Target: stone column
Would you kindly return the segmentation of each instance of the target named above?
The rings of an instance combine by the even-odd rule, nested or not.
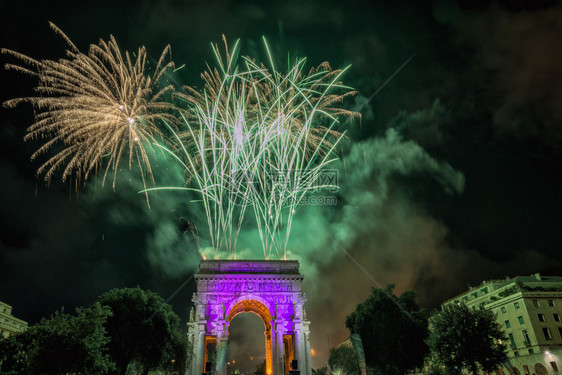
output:
[[[283,341],[284,327],[284,322],[281,320],[276,320],[276,335],[277,357],[277,375],[285,375],[284,360],[285,362],[284,353],[284,345]]]
[[[275,327],[275,323],[273,320],[271,323],[270,339],[271,347],[272,365],[271,370],[272,368],[272,375],[279,375],[278,368],[279,359],[278,358],[277,344]]]
[[[193,347],[194,358],[192,358],[192,368],[191,375],[200,375],[204,370],[204,357],[205,353],[206,333],[206,323],[201,323],[197,325],[199,329],[194,341],[194,349]]]
[[[304,335],[303,326],[303,318],[304,312],[303,307],[305,299],[304,297],[299,298],[294,305],[294,317],[293,321],[294,325],[294,354],[295,358],[298,362],[298,369],[301,373],[301,375],[306,375],[306,352]]]
[[[296,322],[295,324],[294,339],[294,348],[295,358],[298,362],[298,368],[301,372],[301,375],[305,375],[306,367],[305,345],[304,336],[302,331],[302,327],[300,327],[300,323]]]
[[[273,371],[273,363],[272,342],[272,333],[271,329],[264,331],[265,336],[266,348],[266,375],[272,375]]]
[[[301,375],[312,375],[312,365],[311,360],[310,343],[309,332],[308,327],[305,327],[304,335],[305,347],[306,367],[303,367],[301,371]]]
[[[227,354],[228,336],[223,334],[221,337],[217,336],[216,351],[217,352],[216,359],[216,375],[227,375],[227,362],[228,356]]]
[[[195,310],[194,314],[190,313],[190,332],[193,336],[193,343],[191,363],[190,369],[185,371],[190,373],[190,375],[200,375],[204,370],[204,360],[206,340],[206,330],[207,326],[206,313],[206,306],[203,299],[198,294],[194,294],[192,301],[195,303]]]
[[[194,351],[196,347],[196,339],[198,339],[198,325],[195,319],[193,309],[191,309],[189,322],[187,323],[188,329],[187,337],[188,345],[186,355],[187,360],[191,365],[186,367],[185,375],[192,375],[193,360],[195,357]]]

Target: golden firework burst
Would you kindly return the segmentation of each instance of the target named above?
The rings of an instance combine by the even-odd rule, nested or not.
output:
[[[164,49],[159,59],[151,66],[144,45],[131,55],[128,51],[122,53],[114,37],[110,36],[109,41],[100,40],[98,44],[91,44],[87,53],[82,53],[58,27],[50,23],[51,28],[65,39],[69,47],[66,51],[66,58],[55,60],[37,60],[12,50],[2,49],[1,52],[18,58],[25,66],[6,64],[6,68],[35,76],[40,80],[35,90],[38,96],[13,99],[5,102],[4,107],[13,107],[24,102],[30,102],[35,110],[35,122],[28,129],[25,139],[47,138],[46,142],[32,155],[32,159],[50,151],[55,151],[38,169],[37,173],[49,181],[62,168],[62,181],[72,177],[86,180],[91,173],[103,169],[103,182],[110,171],[116,172],[123,157],[128,156],[130,169],[135,159],[144,182],[146,178],[153,179],[148,152],[153,149],[152,144],[163,137],[159,122],[165,120],[171,124],[175,124],[174,104],[166,98],[175,88],[170,84],[160,86],[165,74],[174,68],[169,45]]]

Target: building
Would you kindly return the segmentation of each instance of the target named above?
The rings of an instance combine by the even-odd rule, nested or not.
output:
[[[472,287],[467,291],[443,303],[442,307],[455,303],[465,302],[469,308],[475,309],[481,306],[488,310],[492,310],[496,315],[498,323],[503,327],[508,337],[508,363],[497,374],[502,375],[506,373],[517,375],[524,374],[546,375],[551,374],[559,374],[562,355],[562,277],[556,276],[542,276],[538,273],[530,276],[521,276],[499,280],[484,281],[478,286]]]
[[[16,333],[24,331],[27,329],[28,323],[11,315],[12,310],[11,306],[5,303],[0,301],[0,335],[5,338]]]

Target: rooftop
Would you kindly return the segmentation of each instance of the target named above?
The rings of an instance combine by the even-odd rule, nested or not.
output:
[[[295,260],[211,260],[201,261],[199,268],[199,274],[215,274],[228,273],[251,274],[299,274],[299,262]]]

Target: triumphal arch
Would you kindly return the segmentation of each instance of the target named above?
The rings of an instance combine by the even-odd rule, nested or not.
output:
[[[300,375],[312,375],[311,366],[309,332],[310,323],[306,318],[304,305],[306,298],[301,288],[303,277],[299,272],[299,261],[249,261],[227,260],[209,260],[200,262],[199,273],[195,275],[197,291],[193,296],[194,309],[190,314],[188,337],[190,344],[191,365],[187,368],[187,375],[200,375],[204,373],[215,375],[227,375],[227,348],[229,324],[236,315],[245,312],[257,314],[263,321],[265,330],[266,368],[268,375],[288,375],[290,370],[300,371]]]

